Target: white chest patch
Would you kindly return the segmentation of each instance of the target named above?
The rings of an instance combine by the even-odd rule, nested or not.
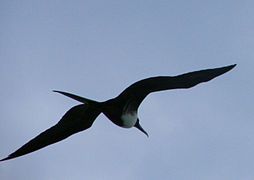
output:
[[[136,124],[137,120],[137,112],[130,112],[125,114],[124,113],[121,117],[122,122],[123,120],[123,127],[126,128],[130,128],[134,126]]]

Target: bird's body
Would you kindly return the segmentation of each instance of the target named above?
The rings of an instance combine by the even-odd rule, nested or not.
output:
[[[153,92],[174,89],[185,89],[190,88],[200,83],[210,81],[210,80],[227,72],[237,65],[231,65],[224,67],[197,71],[175,76],[163,76],[153,77],[141,80],[131,85],[116,97],[103,102],[99,102],[78,96],[70,93],[59,91],[55,91],[78,101],[82,103],[82,104],[73,107],[68,111],[66,113],[57,124],[43,132],[28,142],[16,151],[0,161],[12,159],[32,152],[62,140],[70,136],[71,135],[90,128],[99,114],[102,113],[115,124],[124,128],[130,128],[135,127],[148,136],[148,133],[140,126],[138,115],[138,107],[147,95]]]
[[[129,128],[133,127],[136,123],[137,119],[137,109],[131,109],[131,108],[130,104],[122,104],[122,103],[117,101],[117,99],[112,99],[103,103],[104,107],[102,111],[105,116],[109,119],[115,124],[121,127],[125,128]]]
[[[120,119],[122,120],[122,125],[121,127],[125,128],[129,128],[133,127],[136,123],[138,119],[137,114],[137,112],[135,111],[131,112],[130,112],[123,114],[122,114]]]

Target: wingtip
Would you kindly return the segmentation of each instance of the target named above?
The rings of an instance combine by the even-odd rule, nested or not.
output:
[[[52,90],[52,92],[60,93],[61,91],[56,90]]]
[[[233,65],[229,65],[225,67],[229,69],[227,70],[230,70],[234,68],[237,64],[231,64]]]
[[[228,67],[231,67],[233,69],[237,64],[233,64]]]
[[[230,65],[219,68],[219,69],[223,70],[220,72],[225,73],[233,69],[237,64],[234,64]]]
[[[13,159],[9,156],[6,157],[0,160],[0,162],[7,161],[5,160]]]

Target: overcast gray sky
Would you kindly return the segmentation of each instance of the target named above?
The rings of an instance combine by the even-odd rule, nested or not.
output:
[[[180,0],[125,0],[76,0],[70,1],[48,0],[41,1],[37,0],[0,0],[0,81],[1,85],[0,94],[1,101],[0,108],[0,157],[4,157],[41,132],[55,124],[67,110],[78,103],[61,95],[52,92],[52,90],[63,90],[101,101],[114,97],[130,84],[143,78],[159,75],[175,75],[191,71],[222,66],[237,63],[238,65],[234,70],[214,80],[187,90],[177,90],[151,94],[145,100],[140,107],[139,116],[142,125],[150,135],[149,139],[136,129],[123,129],[113,125],[103,114],[98,117],[91,129],[75,135],[63,141],[26,156],[0,164],[0,179],[17,180],[28,180],[83,179],[96,180],[100,179],[143,180],[165,179],[180,180],[252,180],[254,176],[254,126],[253,111],[254,19],[254,2],[250,0],[213,0],[209,1],[193,0],[184,1]]]

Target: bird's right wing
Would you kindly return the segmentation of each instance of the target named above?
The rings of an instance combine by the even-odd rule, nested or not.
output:
[[[72,107],[68,112],[67,112],[57,124],[43,132],[25,144],[20,148],[11,154],[7,157],[1,160],[0,161],[2,161],[12,159],[33,152],[49,145],[60,141],[70,136],[71,135],[87,129],[92,126],[93,123],[96,118],[100,113],[100,111],[92,106],[91,106],[83,104]]]
[[[218,68],[201,70],[187,73],[176,76],[163,76],[153,77],[141,80],[131,85],[124,90],[117,98],[121,99],[122,100],[127,100],[132,98],[136,99],[137,106],[141,103],[144,98],[150,93],[158,91],[174,89],[181,89],[190,88],[200,83],[206,82],[211,80],[216,77],[221,75],[229,71],[234,68],[236,64],[232,65]]]

